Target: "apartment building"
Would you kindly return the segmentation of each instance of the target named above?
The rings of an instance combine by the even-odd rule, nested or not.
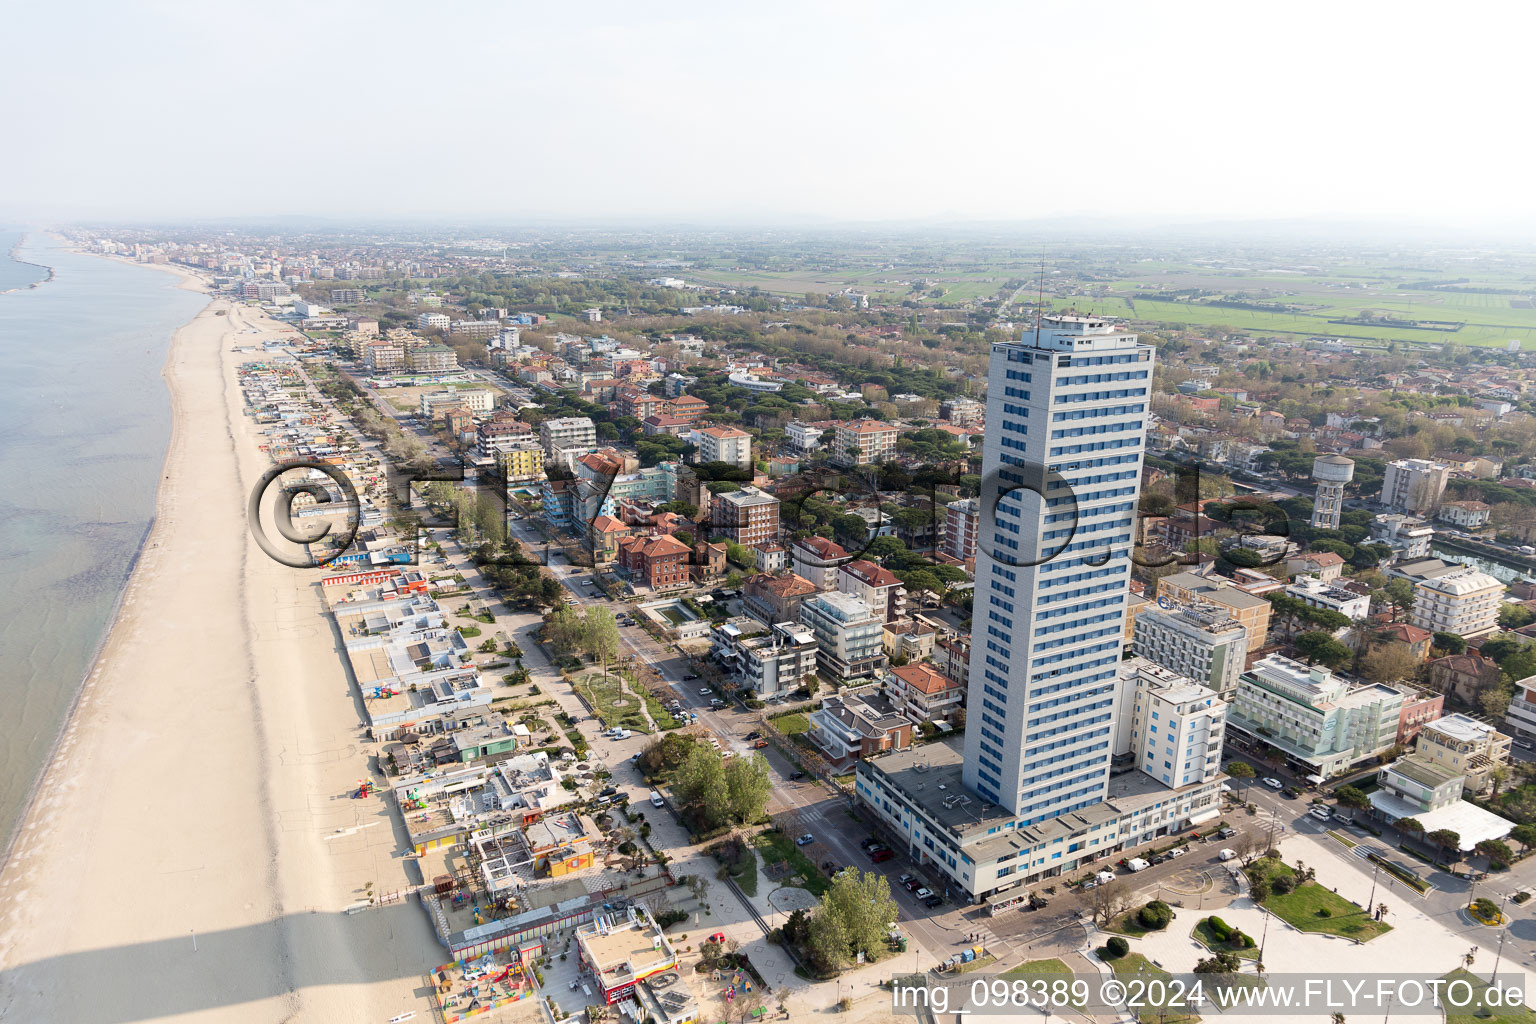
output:
[[[774,623],[786,621],[799,621],[801,607],[805,599],[819,592],[813,584],[792,572],[776,576],[763,573],[748,578],[743,587],[743,606],[747,612],[765,623]]]
[[[1375,516],[1370,526],[1370,538],[1393,548],[1401,559],[1415,559],[1428,557],[1435,529],[1422,518],[1398,513],[1388,513]]]
[[[363,360],[368,369],[377,372],[390,372],[402,370],[405,366],[405,349],[400,343],[389,340],[377,340],[367,344],[363,352]]]
[[[690,550],[685,544],[669,535],[662,534],[653,536],[628,536],[620,538],[617,544],[618,563],[636,583],[658,591],[682,588],[689,585],[688,558]]]
[[[965,562],[975,557],[980,523],[980,501],[974,497],[946,504],[942,547],[941,551],[958,561]]]
[[[794,540],[789,547],[790,560],[794,573],[807,580],[820,590],[835,588],[837,571],[849,558],[848,553],[833,541],[816,536]]]
[[[459,367],[456,353],[448,346],[436,344],[428,344],[410,349],[407,355],[407,362],[412,371],[418,373],[439,373],[457,371]]]
[[[468,389],[449,388],[439,391],[422,393],[419,399],[419,414],[430,419],[438,406],[444,405],[459,404],[472,412],[481,414],[490,413],[495,407],[495,392],[485,389]]]
[[[901,581],[891,572],[869,560],[856,560],[843,565],[838,570],[836,580],[836,590],[860,598],[882,617],[883,622],[890,623],[902,618],[906,612],[906,590]]]
[[[896,711],[915,723],[948,723],[957,711],[963,707],[965,699],[965,686],[922,661],[889,669],[884,678],[885,695]]]
[[[1247,633],[1243,626],[1220,605],[1201,604],[1183,608],[1146,607],[1135,616],[1131,647],[1133,654],[1207,687],[1228,703],[1234,698],[1238,680],[1245,668],[1248,648]]]
[[[895,426],[878,420],[860,419],[838,423],[835,428],[835,437],[831,459],[834,464],[848,466],[877,463],[894,454],[899,431]]]
[[[1310,607],[1333,611],[1344,615],[1354,621],[1369,617],[1370,597],[1309,576],[1299,576],[1283,589],[1286,595],[1298,599]]]
[[[805,600],[800,609],[800,621],[812,630],[818,642],[818,663],[822,672],[830,679],[841,682],[874,675],[886,666],[887,660],[883,647],[883,619],[858,597],[838,592],[818,594]]]
[[[433,329],[446,330],[450,325],[451,319],[447,314],[437,313],[420,313],[416,319],[416,326],[420,329]]]
[[[1497,629],[1497,620],[1505,589],[1504,584],[1488,574],[1467,566],[1439,576],[1416,581],[1410,624],[1432,633],[1447,632],[1467,637],[1481,636]]]
[[[779,532],[780,503],[777,498],[749,484],[736,490],[713,495],[711,503],[711,531],[714,536],[722,536],[748,547],[777,540]]]
[[[1132,685],[1130,743],[1137,768],[1172,789],[1214,781],[1219,774],[1227,704],[1212,690],[1176,673],[1154,665],[1141,665],[1121,683]]]
[[[476,432],[476,457],[484,459],[494,459],[498,452],[529,443],[537,443],[535,432],[531,426],[518,420],[492,420],[480,424]]]
[[[1414,756],[1465,777],[1465,790],[1474,794],[1482,794],[1491,787],[1491,772],[1495,767],[1508,764],[1512,739],[1488,724],[1461,713],[1454,713],[1426,723],[1419,730],[1415,745]]]
[[[571,448],[592,448],[596,446],[596,427],[589,417],[565,417],[546,420],[539,427],[540,442],[553,459],[556,446]]]
[[[1229,719],[1231,728],[1246,735],[1251,743],[1261,743],[1282,753],[1295,771],[1322,781],[1338,774],[1394,745],[1406,694],[1385,684],[1351,684],[1320,666],[1310,667],[1279,655],[1268,655],[1240,677]]]
[[[538,481],[544,479],[545,454],[543,448],[531,439],[496,449],[493,456],[499,469],[508,485]]]
[[[895,709],[875,686],[844,690],[837,695],[825,697],[820,707],[808,716],[807,737],[821,752],[834,769],[842,769],[859,760],[887,751],[908,749],[911,745],[913,722]]]
[[[752,436],[746,432],[737,428],[716,426],[695,431],[699,463],[722,462],[744,470],[752,470]]]
[[[1379,501],[1390,509],[1422,516],[1433,514],[1441,501],[1449,476],[1449,466],[1424,459],[1404,459],[1387,463]]]
[[[1492,507],[1481,501],[1468,500],[1442,502],[1437,518],[1454,526],[1465,529],[1479,529],[1488,523]]]
[[[1156,596],[1160,605],[1166,600],[1174,605],[1187,606],[1200,602],[1219,605],[1244,628],[1248,637],[1248,653],[1255,655],[1267,642],[1272,610],[1270,602],[1236,587],[1223,578],[1202,576],[1192,572],[1184,572],[1163,577],[1158,580]]]
[[[711,653],[724,672],[742,689],[751,691],[759,698],[795,691],[816,673],[818,643],[814,633],[801,623],[790,621],[776,622],[765,628],[747,629],[737,621],[727,621],[714,629]]]

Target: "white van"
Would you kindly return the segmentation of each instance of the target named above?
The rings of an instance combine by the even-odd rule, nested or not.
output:
[[[659,792],[655,790],[650,790],[649,797],[651,805],[659,808],[664,806],[664,801]]]
[[[1133,858],[1128,861],[1126,865],[1127,870],[1131,872],[1137,872],[1145,869],[1151,865],[1147,860],[1139,858]]]
[[[1219,860],[1224,862],[1229,861],[1236,856],[1235,851],[1228,849],[1223,849],[1219,851],[1218,856]]]
[[[1097,884],[1106,884],[1115,880],[1114,872],[1105,870],[1098,873],[1096,877]]]

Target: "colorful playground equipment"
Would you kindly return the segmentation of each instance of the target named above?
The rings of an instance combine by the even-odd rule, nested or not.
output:
[[[394,697],[399,695],[401,691],[385,686],[374,686],[370,692],[365,693],[365,699],[381,699]]]
[[[364,779],[359,781],[357,790],[352,794],[354,799],[365,798],[373,794],[375,786],[372,780]]]

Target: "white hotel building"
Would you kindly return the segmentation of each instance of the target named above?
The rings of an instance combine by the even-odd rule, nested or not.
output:
[[[936,743],[859,762],[855,792],[914,858],[945,873],[951,893],[979,900],[1025,883],[1080,871],[1096,860],[1217,816],[1221,773],[1201,771],[1188,785],[1165,784],[1142,766],[1110,777],[1119,715],[1131,711],[1123,691],[1135,682],[1119,673],[1152,376],[1153,349],[1097,317],[1055,316],[1021,341],[993,345],[991,354],[968,708],[963,754],[952,744]],[[1206,755],[1219,764],[1219,734]]]

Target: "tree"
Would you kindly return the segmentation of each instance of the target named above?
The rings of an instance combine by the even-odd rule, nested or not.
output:
[[[601,662],[605,680],[609,662],[618,659],[621,642],[621,634],[613,614],[604,607],[594,606],[588,608],[583,626],[582,637],[583,649]]]
[[[1394,609],[1393,618],[1395,622],[1399,615],[1408,611],[1412,607],[1415,591],[1414,585],[1406,579],[1400,578],[1394,578],[1385,585],[1384,590],[1388,601]]]
[[[883,874],[850,868],[837,873],[810,917],[806,946],[807,952],[820,966],[833,967],[848,963],[860,952],[872,953],[884,942],[889,922],[896,920],[897,906],[891,896],[888,882]]]
[[[1514,858],[1513,853],[1506,844],[1498,840],[1491,839],[1479,842],[1475,848],[1477,852],[1486,858],[1491,866],[1506,866],[1512,862]]]
[[[1522,651],[1526,646],[1519,637],[1508,635],[1501,635],[1486,641],[1479,647],[1479,654],[1502,667],[1506,660]]]
[[[772,785],[768,762],[760,753],[747,757],[734,757],[725,766],[724,771],[731,818],[742,824],[749,824],[761,817],[765,809]]]
[[[1392,642],[1380,644],[1373,647],[1361,658],[1360,671],[1365,678],[1374,682],[1388,683],[1416,677],[1421,663],[1405,643]]]
[[[1395,823],[1395,827],[1402,833],[1406,835],[1416,836],[1420,836],[1424,835],[1425,829],[1422,823],[1415,818],[1411,817],[1399,818]]]
[[[1536,612],[1524,605],[1506,603],[1501,606],[1498,616],[1498,624],[1502,629],[1515,630],[1536,620]]]
[[[553,613],[545,627],[544,634],[551,645],[558,653],[567,654],[581,649],[584,635],[584,624],[579,614],[571,606],[562,606]]]
[[[1249,863],[1259,851],[1261,844],[1259,838],[1250,832],[1242,832],[1233,841],[1233,850],[1245,866]]]
[[[1425,837],[1426,841],[1442,850],[1450,861],[1458,860],[1460,856],[1460,834],[1451,829],[1440,829],[1429,833]]]
[[[1353,786],[1341,786],[1336,790],[1335,795],[1341,805],[1354,810],[1362,809],[1369,805],[1369,798],[1365,792]]]
[[[1242,792],[1245,793],[1247,780],[1253,779],[1256,775],[1255,769],[1246,762],[1234,761],[1226,766],[1226,771],[1229,776],[1242,782]]]
[[[1322,631],[1314,631],[1301,635],[1295,642],[1295,647],[1305,658],[1309,665],[1320,662],[1333,669],[1341,668],[1352,659],[1353,654],[1348,647],[1337,640],[1331,635]]]
[[[1108,959],[1118,959],[1124,957],[1129,951],[1129,942],[1122,936],[1112,936],[1106,942],[1105,951]]]
[[[719,753],[703,744],[695,743],[686,760],[682,763],[674,779],[674,792],[683,808],[695,818],[706,830],[718,827],[729,813],[729,792],[724,765]]]
[[[1267,876],[1261,876],[1250,880],[1250,896],[1256,903],[1261,903],[1268,898],[1271,893],[1271,887]]]
[[[1131,900],[1125,885],[1119,878],[1107,883],[1098,885],[1087,893],[1094,920],[1106,927],[1113,918],[1127,909]]]
[[[1465,639],[1458,634],[1446,632],[1435,632],[1432,637],[1432,643],[1434,647],[1450,655],[1462,654],[1466,652],[1467,646]]]
[[[1510,691],[1500,687],[1490,687],[1478,695],[1478,701],[1485,715],[1496,721],[1502,719],[1508,709],[1512,695]]]
[[[1488,774],[1492,789],[1491,796],[1496,797],[1500,789],[1506,784],[1513,774],[1512,770],[1507,764],[1494,764],[1490,769]]]

